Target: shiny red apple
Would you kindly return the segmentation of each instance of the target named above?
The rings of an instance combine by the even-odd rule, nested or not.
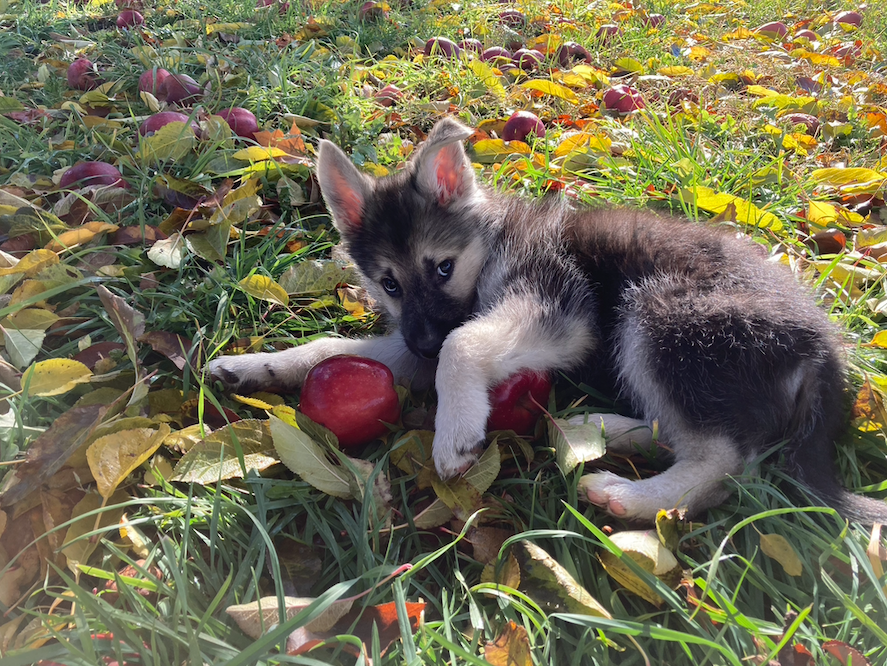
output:
[[[512,430],[521,435],[533,434],[538,417],[542,414],[544,406],[547,402],[551,387],[551,382],[547,375],[524,370],[510,376],[492,388],[489,392],[491,410],[487,425],[488,431],[501,430]]]
[[[157,68],[156,70],[152,69],[147,70],[139,77],[138,88],[139,92],[147,92],[156,95],[162,83],[171,74],[168,70],[161,68]]]
[[[190,104],[199,100],[203,96],[203,91],[198,82],[188,75],[180,74],[171,74],[159,84],[157,96],[160,100],[171,104],[184,105]]]
[[[138,130],[139,134],[143,136],[149,136],[171,122],[178,122],[189,123],[190,119],[186,114],[173,111],[163,111],[150,116],[142,122]],[[195,134],[199,135],[200,130],[199,125],[192,121],[189,125]]]
[[[245,138],[253,139],[255,134],[259,129],[256,116],[250,111],[241,107],[232,107],[220,111],[218,115],[222,117],[236,135]]]
[[[86,58],[78,58],[71,63],[67,69],[66,76],[68,85],[72,88],[83,90],[93,90],[98,84],[98,82],[93,74],[93,63]]]
[[[640,92],[633,88],[624,84],[619,84],[610,88],[604,92],[603,97],[604,106],[608,109],[617,111],[621,113],[627,113],[639,109],[645,108],[645,103],[643,97]]]
[[[116,22],[117,27],[121,29],[144,25],[145,19],[141,13],[133,9],[125,9],[119,13]]]
[[[375,360],[354,356],[334,356],[319,363],[310,370],[303,385],[300,398],[300,410],[308,417],[332,431],[337,437],[342,448],[357,446],[389,433],[386,423],[398,423],[400,416],[400,406],[398,396],[394,388],[393,375],[387,366]]]
[[[461,52],[461,50],[457,44],[448,38],[438,36],[428,39],[423,50],[426,56],[434,55],[449,58],[458,58]]]
[[[59,184],[60,189],[67,189],[73,187],[84,187],[94,185],[113,185],[119,187],[129,187],[119,170],[111,164],[99,161],[83,161],[77,163],[68,169],[62,174]]]
[[[513,113],[506,122],[502,134],[502,139],[506,141],[518,140],[519,141],[526,141],[529,135],[533,133],[536,137],[543,138],[545,135],[545,127],[539,118],[534,114],[527,111],[520,110]]]

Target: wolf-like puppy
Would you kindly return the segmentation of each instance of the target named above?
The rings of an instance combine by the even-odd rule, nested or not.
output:
[[[218,358],[209,364],[211,374],[239,391],[262,387],[297,389],[314,363],[336,354],[355,354],[381,360],[398,376],[419,385],[434,382],[439,401],[432,455],[439,475],[447,479],[472,465],[483,442],[489,410],[488,388],[521,369],[544,373],[592,369],[611,377],[646,425],[658,421],[660,437],[673,450],[674,464],[661,475],[632,481],[606,472],[586,476],[581,484],[590,501],[617,516],[649,522],[660,508],[685,507],[693,514],[721,502],[728,493],[725,477],[742,473],[747,463],[769,447],[788,439],[784,457],[796,477],[849,518],[887,523],[887,504],[850,494],[837,483],[832,461],[833,441],[843,427],[845,381],[838,332],[786,268],[766,260],[750,241],[722,231],[633,210],[585,210],[563,200],[527,201],[487,190],[478,183],[462,144],[472,131],[453,119],[440,120],[403,171],[379,180],[360,173],[338,146],[323,140],[320,145],[316,175],[345,247],[362,273],[364,286],[396,324],[388,335],[358,340],[329,338],[280,352]],[[600,414],[610,445],[630,449],[634,424],[623,418]]]

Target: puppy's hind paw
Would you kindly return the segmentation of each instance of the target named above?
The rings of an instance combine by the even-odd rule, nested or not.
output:
[[[605,471],[585,475],[579,479],[577,488],[580,494],[585,496],[589,502],[605,510],[614,516],[631,520],[650,520],[654,518],[658,509],[651,504],[648,499],[638,492],[638,488],[635,482]]]

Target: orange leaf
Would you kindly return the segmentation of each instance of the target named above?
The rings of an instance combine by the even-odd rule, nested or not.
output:
[[[286,135],[279,129],[272,132],[264,131],[259,131],[255,133],[255,139],[258,144],[269,148],[274,147],[278,148],[294,156],[305,154],[306,148],[300,131],[298,127],[294,122]]]
[[[822,646],[824,650],[838,659],[843,666],[847,666],[849,662],[854,666],[869,666],[870,662],[857,650],[842,641],[833,640],[825,643]]]
[[[485,644],[484,659],[493,666],[532,666],[528,634],[525,628],[510,620],[498,637],[492,642]]]

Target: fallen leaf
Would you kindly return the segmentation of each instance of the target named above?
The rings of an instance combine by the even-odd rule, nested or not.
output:
[[[164,423],[157,428],[142,428],[118,432],[101,437],[92,443],[86,451],[86,457],[101,496],[108,499],[117,488],[132,472],[149,458],[159,447],[171,430],[170,426]]]
[[[209,434],[205,438],[191,445],[175,467],[172,480],[205,485],[232,478],[242,478],[251,470],[261,471],[279,462],[277,457],[268,422],[248,419],[243,419]],[[242,454],[245,471],[239,459]]]
[[[93,374],[91,370],[81,362],[70,359],[52,359],[41,361],[30,366],[23,374],[21,382],[27,388],[29,395],[49,396],[58,395],[68,392],[77,385],[89,381]]]
[[[802,563],[791,543],[784,536],[777,534],[760,534],[761,549],[764,554],[778,562],[788,575],[797,577],[803,573],[803,568]]]
[[[606,453],[606,446],[600,423],[592,422],[574,425],[564,419],[555,418],[549,420],[548,427],[549,438],[555,448],[558,467],[564,475],[569,474],[578,464],[598,459]]]
[[[487,643],[484,648],[484,659],[492,666],[532,666],[533,662],[531,655],[529,637],[526,629],[510,620],[502,630],[495,640]]]
[[[239,282],[239,287],[245,292],[255,298],[282,306],[286,306],[289,301],[289,297],[285,289],[269,277],[255,274],[245,278]]]
[[[613,534],[610,538],[622,552],[621,558],[608,550],[600,553],[599,558],[607,573],[627,589],[657,606],[661,605],[664,601],[659,595],[624,562],[624,558],[629,558],[638,564],[645,570],[658,578],[669,587],[676,588],[680,583],[682,573],[681,568],[673,554],[661,542],[657,534],[652,531],[626,531]]]

